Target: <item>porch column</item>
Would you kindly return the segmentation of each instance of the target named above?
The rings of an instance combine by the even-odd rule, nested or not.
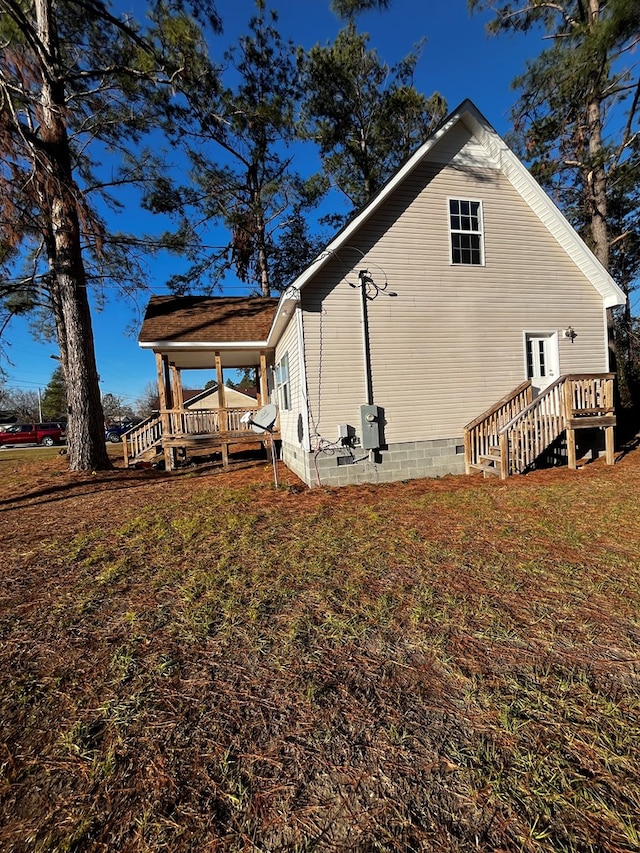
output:
[[[173,394],[173,408],[183,411],[184,407],[183,389],[181,379],[181,369],[177,368],[175,364],[171,363],[170,367],[171,371]]]
[[[258,402],[261,407],[267,404],[268,400],[268,385],[267,362],[266,354],[262,351],[260,354],[260,366],[259,389],[259,398]]]
[[[163,439],[162,443],[164,452],[165,464],[166,470],[172,470],[173,464],[173,459],[171,449],[165,441],[170,434],[170,419],[167,410],[169,408],[170,386],[168,360],[166,355],[156,352],[156,361],[159,404]]]
[[[220,412],[220,422],[219,426],[222,440],[221,447],[223,468],[228,466],[228,444],[225,440],[228,429],[228,418],[226,408],[226,401],[223,371],[220,353],[216,351],[215,358],[216,375],[218,386],[218,404]]]

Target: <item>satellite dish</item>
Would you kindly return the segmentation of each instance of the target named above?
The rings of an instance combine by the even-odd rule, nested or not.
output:
[[[263,433],[271,430],[276,420],[277,414],[277,407],[273,404],[267,404],[252,418],[247,421],[251,426],[254,432],[259,433]]]
[[[273,427],[275,423],[277,415],[277,407],[273,404],[267,404],[252,418],[250,415],[242,420],[251,426],[253,431],[259,434],[270,433],[271,455],[273,466],[275,488],[278,488],[277,465],[274,436],[273,435]]]
[[[248,411],[240,418],[240,422],[244,424],[248,424],[251,423],[251,413],[252,412]]]

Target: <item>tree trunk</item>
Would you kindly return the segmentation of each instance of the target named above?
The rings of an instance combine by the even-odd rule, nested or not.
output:
[[[63,370],[65,376],[68,413],[67,440],[70,470],[109,469],[111,465],[106,449],[103,418],[85,273],[81,251],[80,228],[73,184],[69,142],[64,118],[65,108],[64,91],[57,76],[58,47],[51,0],[36,0],[35,7],[38,34],[44,49],[41,53],[43,77],[40,101],[41,147],[35,154],[44,166],[40,189],[44,209],[49,213],[51,229],[49,256],[52,280],[51,289]]]
[[[591,237],[595,255],[605,268],[609,270],[609,243],[608,224],[607,179],[603,153],[602,128],[603,121],[602,110],[603,75],[606,67],[606,56],[597,51],[593,60],[594,64],[590,72],[591,91],[587,105],[587,131],[588,137],[589,171],[586,177],[586,186],[588,194]],[[598,26],[599,21],[601,0],[589,0],[589,26],[594,29]]]
[[[603,162],[602,139],[602,127],[601,104],[599,99],[593,98],[589,104],[587,110],[589,134],[589,158],[591,167],[587,176],[587,189],[588,193],[591,237],[593,242],[594,253],[605,269],[609,270],[609,244],[608,221],[607,186],[606,173]]]

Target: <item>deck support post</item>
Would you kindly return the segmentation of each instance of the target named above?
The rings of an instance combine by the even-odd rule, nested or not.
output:
[[[614,426],[607,426],[605,429],[605,460],[607,465],[613,465],[615,461],[614,440]]]
[[[562,400],[562,415],[566,427],[567,459],[568,468],[571,470],[577,470],[576,437],[575,429],[570,425],[573,414],[574,406],[574,388],[571,376],[567,376],[564,382]]]
[[[567,442],[568,468],[572,470],[577,470],[576,442],[575,429],[567,427],[566,432]]]
[[[471,434],[469,430],[465,430],[464,437],[465,465],[465,474],[469,475],[471,473],[472,447]]]

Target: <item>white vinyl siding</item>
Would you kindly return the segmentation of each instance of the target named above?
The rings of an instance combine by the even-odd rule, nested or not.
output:
[[[559,338],[560,373],[607,370],[603,300],[500,171],[489,161],[480,163],[475,142],[467,157],[461,150],[456,167],[432,163],[419,166],[339,253],[302,289],[302,298],[309,404],[314,424],[322,435],[333,440],[337,423],[358,424],[359,405],[366,403],[359,293],[348,286],[362,268],[387,279],[397,298],[379,297],[368,304],[374,401],[385,409],[387,443],[462,437],[462,427],[526,378],[523,339],[524,330],[574,328],[578,334],[574,342]],[[447,200],[482,198],[485,265],[450,265]],[[473,159],[471,167],[460,164]]]
[[[283,408],[281,401],[277,400],[279,407],[279,421],[282,440],[297,446],[300,444],[298,437],[298,420],[304,406],[304,402],[301,383],[300,362],[300,350],[297,332],[296,313],[295,310],[276,348],[274,378],[277,387],[277,368],[286,354],[288,365],[288,408]]]

